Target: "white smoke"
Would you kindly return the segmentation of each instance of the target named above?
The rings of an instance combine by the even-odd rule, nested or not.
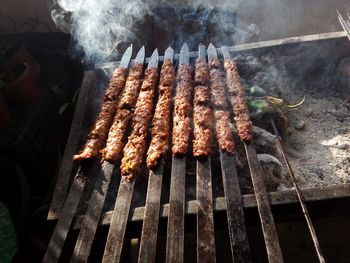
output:
[[[222,44],[223,38],[230,44],[234,44],[234,34],[241,44],[247,37],[259,32],[257,25],[240,23],[239,29],[236,28],[235,12],[243,1],[232,1],[226,0],[220,1],[198,0],[194,1],[136,0],[52,0],[50,7],[52,17],[57,26],[63,31],[71,34],[75,44],[73,51],[83,51],[85,60],[89,65],[113,59],[123,51],[126,43],[138,43],[145,44],[155,38],[172,38],[166,43],[178,49],[186,40],[193,48],[202,42],[211,41],[215,44]],[[150,16],[153,22],[150,29],[143,32],[138,32],[138,25],[144,23]],[[158,47],[156,43],[152,43],[151,48]],[[210,35],[211,39],[204,39]]]
[[[140,0],[123,0],[113,1],[109,0],[105,1],[93,0],[58,0],[54,4],[51,13],[54,21],[60,29],[71,34],[76,43],[76,48],[83,50],[87,62],[90,63],[105,61],[116,52],[119,44],[128,41],[132,41],[135,37],[133,28],[136,23],[142,21],[149,11],[146,4]]]

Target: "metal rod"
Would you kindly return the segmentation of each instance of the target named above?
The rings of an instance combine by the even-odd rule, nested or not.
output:
[[[212,190],[211,157],[205,157],[197,160],[196,163],[196,177],[197,187],[196,186],[197,203],[197,262],[216,262],[215,235],[214,227],[213,208],[213,195]]]
[[[168,263],[179,263],[183,262],[184,258],[184,224],[185,202],[185,188],[186,166],[186,157],[177,157],[173,154],[172,161],[171,182],[170,186],[169,209],[169,213],[167,231],[166,261]]]
[[[280,152],[284,161],[287,166],[289,174],[291,178],[301,207],[307,223],[318,257],[320,263],[324,263],[326,262],[323,255],[316,233],[316,232],[306,206],[305,203],[303,194],[296,182],[295,175],[291,166],[286,156],[284,151],[284,147],[277,129],[273,119],[271,119],[271,123],[277,138],[277,144],[280,150]]]
[[[146,263],[155,261],[156,249],[157,238],[159,217],[161,192],[163,172],[164,165],[160,164],[155,170],[150,170],[146,200],[144,217],[141,238],[138,262],[142,262]],[[162,160],[159,161],[162,162]]]
[[[62,207],[62,205],[69,191],[69,184],[71,177],[73,165],[72,156],[77,152],[79,144],[79,139],[82,126],[90,95],[91,87],[93,86],[93,82],[96,77],[96,73],[93,71],[87,71],[84,75],[74,115],[68,139],[62,160],[62,163],[59,172],[48,215],[48,219],[54,219],[58,217],[60,213],[64,213]],[[80,200],[74,199],[78,202]]]
[[[268,259],[269,263],[284,263],[283,258],[275,225],[264,181],[262,174],[261,168],[258,161],[255,148],[250,141],[244,143],[245,148],[250,171],[252,181],[258,208],[263,233],[266,247],[267,251]]]
[[[69,230],[73,219],[77,209],[80,199],[86,184],[86,177],[82,173],[82,168],[80,167],[74,179],[71,187],[64,204],[62,211],[58,220],[56,226],[52,235],[47,249],[43,259],[43,263],[53,263],[58,262],[64,244]]]
[[[232,261],[239,263],[247,263],[251,262],[251,258],[244,217],[242,199],[238,178],[234,156],[220,150],[220,156],[222,175],[226,206],[226,211],[227,215],[231,249],[232,255]]]
[[[129,214],[131,203],[135,182],[135,179],[130,182],[125,179],[125,177],[122,177],[119,187],[117,197],[109,230],[103,257],[102,262],[105,263],[114,262],[118,263],[120,260],[123,244],[127,222]]]
[[[72,257],[71,262],[87,262],[96,231],[98,226],[102,211],[108,191],[109,186],[114,169],[114,164],[104,161],[102,166],[97,178],[92,195],[90,199],[88,207],[86,212],[84,218],[79,234]]]

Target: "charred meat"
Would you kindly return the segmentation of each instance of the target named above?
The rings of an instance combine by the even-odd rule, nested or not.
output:
[[[158,86],[158,90],[159,96],[156,107],[152,122],[151,136],[152,136],[151,142],[147,154],[147,161],[146,159],[147,167],[150,169],[154,168],[158,163],[161,156],[165,155],[168,149],[169,134],[170,128],[171,106],[171,100],[173,87],[175,80],[175,73],[173,65],[171,61],[168,58],[164,63],[161,70],[160,77],[160,81]]]
[[[252,123],[250,120],[248,107],[245,99],[244,98],[244,91],[242,86],[240,80],[236,63],[231,59],[225,61],[224,66],[226,72],[227,78],[227,82],[228,90],[231,96],[231,100],[235,117],[237,132],[239,136],[242,141],[248,141],[252,140]]]
[[[132,109],[134,108],[141,82],[141,78],[143,70],[143,65],[140,63],[136,63],[131,66],[129,74],[123,91],[120,100],[118,104],[117,112],[114,119],[113,123],[109,131],[106,146],[102,151],[101,149],[102,157],[102,161],[106,160],[109,161],[116,161],[119,157],[124,145],[125,137],[126,132],[129,126],[129,123],[133,113]]]
[[[192,79],[191,72],[192,70],[190,66],[186,64],[180,64],[177,74],[177,80],[176,93],[174,105],[173,128],[172,153],[178,155],[183,155],[187,153],[188,147],[189,137],[191,128],[190,125],[191,100],[192,92]]]
[[[76,155],[74,155],[73,160],[82,159],[86,159],[95,157],[99,152],[105,143],[106,141],[109,129],[112,124],[113,119],[116,109],[116,100],[120,92],[123,88],[125,84],[126,78],[127,68],[117,68],[114,72],[112,77],[104,94],[102,102],[99,113],[95,121],[95,123],[88,136],[88,138],[82,150]]]
[[[134,114],[132,120],[132,131],[129,137],[128,136],[128,141],[123,151],[124,153],[121,163],[121,169],[122,175],[127,176],[128,181],[132,179],[137,175],[141,173],[141,166],[143,158],[146,148],[146,142],[147,134],[152,115],[154,94],[155,94],[155,88],[158,77],[158,68],[150,68],[145,70],[145,77],[140,90],[139,96],[137,100]]]
[[[228,106],[228,101],[226,95],[225,86],[223,78],[220,69],[220,61],[217,59],[211,59],[209,63],[210,67],[210,88],[212,95],[212,100],[214,108],[215,126],[216,136],[220,149],[229,153],[234,153],[234,149],[235,145],[233,140],[232,129],[232,124],[230,118],[230,114],[227,108]]]
[[[212,153],[212,110],[210,106],[211,100],[210,91],[207,85],[209,78],[209,70],[208,65],[204,59],[198,58],[195,64],[195,83],[198,84],[195,88],[194,95],[194,111],[193,115],[194,121],[194,131],[193,150],[193,154],[195,157],[206,156]]]

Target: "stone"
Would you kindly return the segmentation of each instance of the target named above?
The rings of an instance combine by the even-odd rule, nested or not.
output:
[[[313,110],[311,108],[307,108],[305,111],[304,115],[308,117],[309,117],[313,114]]]
[[[304,130],[306,125],[305,121],[301,120],[299,120],[294,123],[294,127],[298,130]]]

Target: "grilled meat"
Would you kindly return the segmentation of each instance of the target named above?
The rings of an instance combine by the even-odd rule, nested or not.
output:
[[[205,59],[202,58],[198,58],[195,64],[194,82],[197,84],[202,85],[206,84],[209,78],[209,70],[208,65]]]
[[[116,109],[115,104],[116,104],[116,100],[120,92],[123,88],[125,84],[126,78],[127,68],[117,68],[114,72],[112,77],[104,94],[102,102],[99,113],[95,121],[95,123],[88,136],[88,138],[82,150],[76,155],[74,155],[73,160],[82,159],[92,158],[96,156],[105,143],[109,129],[112,123],[113,117],[115,113]]]
[[[170,128],[171,106],[171,101],[172,91],[175,80],[175,73],[173,65],[171,61],[168,58],[163,64],[160,75],[160,81],[158,86],[158,90],[159,96],[156,107],[152,122],[152,128],[151,133],[152,137],[150,145],[147,154],[147,161],[146,159],[147,167],[150,169],[154,168],[158,163],[159,158],[164,155],[165,155],[168,149],[169,132]]]
[[[207,85],[209,78],[209,72],[208,65],[204,59],[198,58],[195,64],[195,80],[199,85],[195,87],[194,96],[194,111],[193,115],[194,121],[194,131],[193,150],[193,154],[195,157],[206,156],[212,153],[212,110],[210,107],[211,99],[209,87]]]
[[[237,130],[239,136],[242,141],[248,141],[252,140],[252,123],[250,120],[248,107],[246,102],[244,98],[244,91],[242,85],[241,85],[236,63],[231,59],[225,61],[224,66],[227,76],[227,82],[228,90],[231,96],[232,96],[231,100],[233,107],[233,111],[235,115],[235,118]]]
[[[228,108],[228,102],[226,97],[225,84],[223,78],[221,74],[221,70],[217,67],[212,67],[211,65],[210,70],[210,87],[212,98],[212,100],[214,107]],[[210,61],[214,60],[215,61],[217,59],[213,59]]]
[[[131,66],[129,75],[123,92],[119,103],[119,108],[124,109],[133,108],[135,104],[138,94],[141,82],[141,77],[143,70],[143,64],[139,63],[136,63]]]
[[[132,131],[129,137],[128,136],[128,141],[124,149],[124,154],[121,163],[121,169],[122,175],[127,176],[128,181],[132,179],[137,175],[141,173],[141,166],[143,158],[144,153],[146,149],[146,142],[147,134],[152,115],[153,106],[153,102],[155,91],[156,82],[158,77],[158,68],[150,68],[145,70],[145,77],[141,87],[138,99],[137,99],[135,111],[132,120]]]
[[[183,155],[187,153],[188,148],[188,144],[191,127],[190,126],[191,99],[192,93],[192,79],[191,72],[192,70],[190,66],[186,64],[180,64],[177,74],[177,80],[176,93],[174,105],[173,128],[172,153],[178,155]]]
[[[119,157],[124,145],[125,137],[126,132],[129,126],[129,123],[132,116],[132,109],[134,108],[139,88],[140,88],[142,72],[143,72],[143,65],[140,63],[136,63],[131,66],[130,70],[129,75],[126,82],[125,87],[121,95],[116,114],[112,125],[109,131],[106,146],[102,151],[101,149],[102,157],[102,161],[106,160],[109,161],[116,161]]]
[[[220,59],[214,58],[210,60],[209,63],[209,67],[210,69],[215,68],[220,69],[221,65],[220,61],[218,60]]]
[[[220,149],[229,153],[234,153],[235,144],[234,144],[232,132],[232,124],[230,119],[230,115],[229,111],[225,110],[214,110],[214,114],[216,122],[216,135]]]
[[[225,86],[223,78],[220,69],[220,61],[217,59],[211,59],[209,64],[210,66],[210,88],[212,95],[212,100],[214,108],[215,126],[216,136],[218,143],[220,149],[229,153],[234,153],[234,149],[235,145],[233,140],[232,129],[232,124],[230,118],[230,114],[227,108],[228,106],[228,102],[226,96]]]
[[[118,109],[112,125],[109,131],[108,138],[105,149],[101,150],[102,156],[102,161],[106,160],[109,161],[116,161],[119,157],[122,149],[123,149],[126,131],[128,127],[129,121],[132,116],[132,111],[129,109]]]

